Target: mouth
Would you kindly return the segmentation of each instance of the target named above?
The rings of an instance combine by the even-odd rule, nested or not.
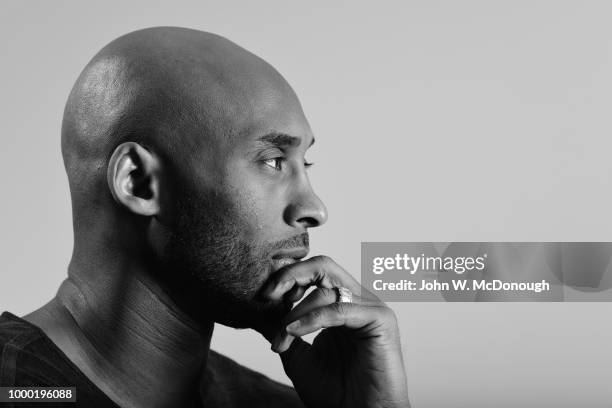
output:
[[[298,262],[308,254],[308,248],[295,248],[294,249],[281,251],[272,256],[271,260],[273,272],[275,272],[284,267],[292,264]]]
[[[272,261],[272,271],[275,272],[288,265],[290,265],[298,261],[299,260],[297,260],[293,258],[273,258]]]

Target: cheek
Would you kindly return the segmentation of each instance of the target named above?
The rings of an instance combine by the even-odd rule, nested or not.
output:
[[[245,231],[246,238],[258,242],[268,242],[273,241],[282,227],[283,197],[280,191],[276,188],[271,183],[251,178],[250,179],[246,178],[240,178],[232,183],[231,194],[234,198],[232,201],[236,204],[237,209],[236,213],[239,214],[240,219],[239,223],[245,227]]]

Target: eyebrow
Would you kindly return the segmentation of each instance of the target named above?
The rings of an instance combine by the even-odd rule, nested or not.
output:
[[[284,147],[296,147],[301,144],[301,140],[299,137],[293,136],[283,133],[276,132],[272,132],[259,138],[258,141],[271,144],[279,148]],[[314,136],[309,146],[310,148],[314,143],[315,141]]]

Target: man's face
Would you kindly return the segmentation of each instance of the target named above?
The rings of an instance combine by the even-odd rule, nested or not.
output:
[[[177,296],[191,315],[200,320],[212,320],[234,327],[257,327],[280,318],[291,306],[283,303],[271,304],[260,298],[258,292],[268,278],[281,267],[306,256],[308,249],[307,229],[325,223],[327,210],[312,189],[308,180],[306,152],[313,142],[313,136],[297,100],[288,99],[253,108],[239,123],[241,130],[228,137],[216,138],[197,148],[187,172],[176,190],[175,210],[176,218],[171,230],[171,237],[163,255],[163,260],[177,290]]]

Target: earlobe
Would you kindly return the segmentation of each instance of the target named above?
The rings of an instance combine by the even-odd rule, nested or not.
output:
[[[116,202],[136,214],[144,216],[153,216],[159,213],[159,163],[157,158],[149,151],[137,143],[133,142],[125,142],[118,146],[113,153],[108,163],[107,178],[109,188],[113,197]]]

